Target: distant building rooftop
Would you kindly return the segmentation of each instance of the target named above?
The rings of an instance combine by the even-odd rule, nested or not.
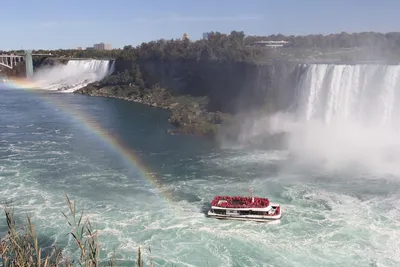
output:
[[[94,44],[94,46],[93,46],[95,50],[110,50],[112,49],[112,45],[111,44],[99,43],[98,44]]]
[[[257,41],[252,43],[253,46],[257,46],[274,47],[281,47],[286,46],[291,44],[290,42],[281,40],[282,41]]]
[[[280,40],[282,41],[257,41],[253,43],[271,44],[287,44],[291,42]]]

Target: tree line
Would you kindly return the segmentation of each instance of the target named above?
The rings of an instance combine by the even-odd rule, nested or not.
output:
[[[254,42],[259,41],[276,41],[281,40],[288,41],[291,49],[326,49],[361,48],[369,48],[394,53],[400,51],[400,32],[380,33],[374,32],[348,33],[344,32],[336,34],[332,34],[326,35],[318,34],[302,36],[286,36],[281,34],[265,36],[246,36],[243,31],[233,31],[228,34],[217,32],[209,32],[208,38],[195,41],[191,41],[188,39],[173,39],[169,40],[163,39],[143,43],[137,46],[128,45],[120,49],[116,49],[104,51],[94,50],[61,49],[57,50],[36,50],[32,53],[52,53],[52,55],[59,57],[65,57],[109,59],[150,60],[174,60],[178,59],[211,60],[245,62],[252,62],[263,61],[279,57],[281,53],[277,53],[278,48],[269,48],[253,46]],[[14,50],[6,53],[23,53],[23,51]]]

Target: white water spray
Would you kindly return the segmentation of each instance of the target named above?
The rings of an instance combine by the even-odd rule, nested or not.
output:
[[[359,166],[371,173],[400,175],[400,66],[378,65],[333,65],[318,64],[307,66],[307,70],[300,79],[297,89],[299,97],[296,112],[289,114],[277,114],[260,118],[251,118],[253,124],[242,131],[241,136],[247,139],[257,136],[264,132],[265,135],[281,131],[287,133],[286,144],[290,154],[299,160],[336,170],[355,165]]]
[[[81,88],[88,84],[102,79],[114,71],[114,62],[112,62],[110,67],[110,60],[69,60],[66,65],[62,65],[62,64],[50,67],[44,67],[36,72],[32,80],[42,89],[51,90],[59,90],[65,92],[72,92]]]
[[[326,166],[336,169],[355,164],[365,166],[371,172],[395,174],[400,174],[400,141],[398,137],[400,118],[400,74],[400,66],[370,65],[310,65],[298,88],[301,96],[296,120],[297,126],[290,135],[288,146],[291,151],[304,159],[323,161]]]
[[[334,121],[357,123],[357,125],[373,128],[380,127],[388,127],[395,130],[399,129],[397,122],[400,122],[399,118],[400,107],[398,104],[400,100],[400,93],[397,89],[400,85],[400,66],[374,65],[310,65],[305,75],[303,76],[298,88],[301,94],[299,114],[303,119],[308,120],[316,119],[330,125]]]

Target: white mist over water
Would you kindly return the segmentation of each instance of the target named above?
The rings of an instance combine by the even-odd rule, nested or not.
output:
[[[72,92],[81,88],[92,82],[98,81],[111,74],[114,70],[114,62],[110,63],[110,60],[69,60],[66,65],[61,64],[59,65],[49,67],[45,67],[37,71],[32,79],[41,89],[52,90],[59,90],[65,92]]]
[[[307,66],[306,71],[298,83],[297,92],[299,96],[296,113],[280,113],[259,118],[252,118],[251,126],[242,131],[241,135],[242,139],[250,139],[261,134],[268,135],[281,132],[287,133],[285,139],[286,145],[291,155],[298,160],[305,163],[310,163],[333,170],[354,166],[358,166],[370,173],[400,175],[400,65],[336,65],[316,64]]]

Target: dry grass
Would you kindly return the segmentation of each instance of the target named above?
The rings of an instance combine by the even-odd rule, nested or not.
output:
[[[37,233],[28,215],[27,222],[25,227],[18,226],[14,219],[14,213],[12,209],[5,207],[5,212],[8,230],[4,237],[0,237],[0,250],[2,266],[19,267],[39,267],[62,266],[68,267],[73,266],[95,267],[100,265],[105,266],[117,266],[116,260],[113,255],[107,262],[100,262],[100,249],[97,231],[93,227],[89,220],[83,218],[83,209],[78,218],[75,201],[74,203],[65,195],[67,204],[69,211],[69,216],[62,212],[68,223],[72,229],[70,233],[74,239],[80,252],[80,259],[69,259],[63,255],[62,250],[57,248],[54,244],[50,251],[45,253],[43,248],[39,247]],[[144,267],[141,250],[139,246],[138,251],[138,258],[135,266]],[[149,266],[154,266],[151,262]]]

